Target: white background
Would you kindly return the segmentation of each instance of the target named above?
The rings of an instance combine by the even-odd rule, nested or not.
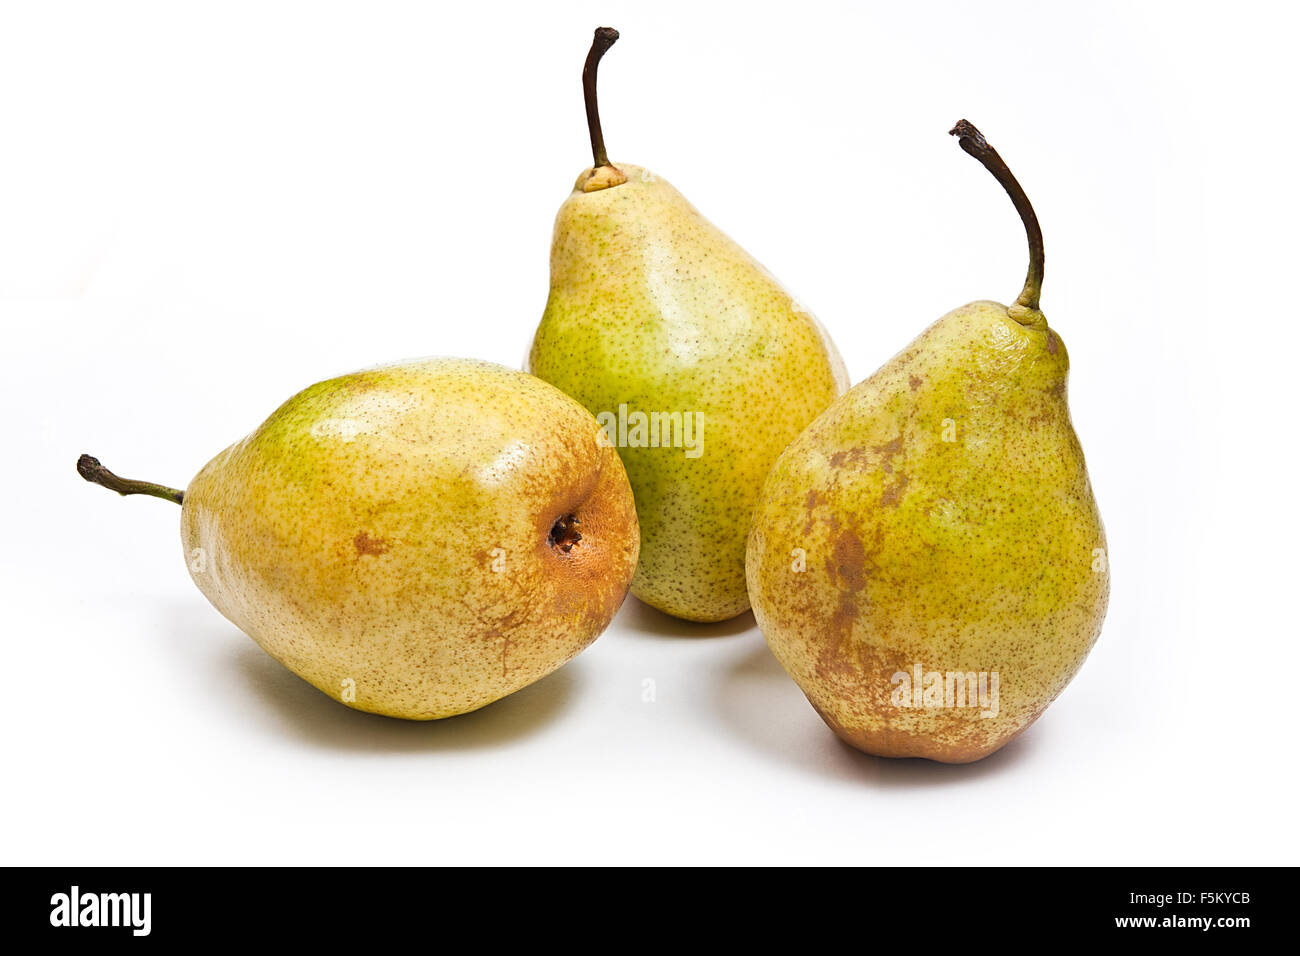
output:
[[[0,11],[0,384],[6,421],[3,449],[3,861],[47,864],[174,863],[825,862],[860,863],[1295,863],[1296,653],[1296,155],[1294,23],[1280,5],[719,3],[571,3],[6,3]],[[83,450],[124,474],[177,485],[305,384],[362,366],[423,354],[476,356],[518,366],[544,304],[552,217],[589,157],[578,77],[593,27],[605,23],[624,34],[601,68],[603,116],[612,158],[652,167],[768,266],[826,323],[859,381],[946,310],[976,298],[1013,299],[1024,273],[1024,236],[1004,193],[946,132],[962,115],[976,122],[1017,172],[1039,211],[1049,251],[1043,308],[1072,351],[1071,404],[1109,534],[1114,588],[1104,634],[1078,678],[1030,732],[995,756],[967,768],[873,759],[838,744],[769,654],[750,616],[708,628],[673,622],[630,599],[607,634],[558,674],[474,715],[427,725],[349,712],[282,669],[201,599],[182,565],[174,506],[86,487],[72,467]],[[643,679],[656,681],[657,702],[642,702]]]

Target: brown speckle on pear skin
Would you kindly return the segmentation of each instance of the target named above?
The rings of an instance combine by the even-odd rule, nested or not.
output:
[[[804,527],[804,533],[807,534],[811,533],[815,519],[817,509],[822,500],[820,493],[815,490],[809,490],[805,499],[805,509],[807,512],[807,520]]]
[[[372,538],[367,532],[363,531],[354,536],[353,543],[357,555],[384,555],[389,549],[387,540],[380,538]]]
[[[885,486],[881,496],[881,502],[882,506],[897,508],[910,479],[907,475],[900,475],[894,482]]]
[[[887,458],[892,457],[900,453],[903,448],[903,437],[901,434],[888,442],[874,447],[873,450],[877,455]]]
[[[851,592],[860,591],[865,584],[866,572],[866,553],[861,541],[853,532],[845,530],[836,537],[832,553],[832,562],[837,576],[843,588]]]

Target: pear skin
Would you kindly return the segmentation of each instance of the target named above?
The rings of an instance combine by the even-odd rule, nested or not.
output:
[[[1033,257],[1025,292],[1010,308],[991,301],[976,301],[943,316],[876,373],[841,397],[786,449],[772,470],[756,508],[747,551],[747,576],[756,619],[773,653],[836,735],[866,753],[964,764],[996,751],[1031,725],[1074,676],[1100,633],[1110,588],[1105,534],[1066,399],[1069,356],[1037,306],[1042,270],[1041,237],[1035,218],[1030,226]]]
[[[624,463],[634,492],[642,536],[641,559],[631,588],[634,596],[668,614],[694,621],[722,621],[748,609],[744,568],[745,541],[753,507],[768,470],[786,444],[848,387],[843,362],[820,326],[762,266],[703,216],[664,179],[637,165],[607,162],[595,104],[595,64],[618,34],[603,27],[597,33],[584,77],[595,164],[581,174],[556,217],[551,254],[551,283],[547,303],[529,353],[527,369],[576,399],[606,425]],[[637,415],[647,416],[648,429],[636,433]],[[665,439],[664,416],[675,416]],[[633,419],[633,428],[621,427],[623,414]],[[683,440],[676,426],[680,421],[689,431]]]
[[[627,594],[640,541],[631,491],[618,455],[599,440],[603,433],[588,412],[558,390],[521,372],[482,362],[438,359],[375,368],[319,383],[293,396],[260,427],[207,463],[184,492],[180,519],[185,558],[194,582],[215,607],[275,659],[331,697],[359,710],[408,719],[440,718],[475,710],[538,680],[575,656],[602,632]]]

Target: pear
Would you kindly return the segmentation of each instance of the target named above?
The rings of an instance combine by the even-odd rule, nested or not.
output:
[[[639,599],[678,618],[704,622],[728,619],[748,610],[743,556],[751,513],[766,473],[782,449],[849,384],[841,358],[817,322],[761,265],[706,219],[668,182],[640,166],[608,162],[595,93],[597,64],[619,34],[610,28],[598,28],[582,77],[595,165],[581,173],[554,224],[549,297],[527,359],[527,369],[577,399],[606,426],[610,442],[618,447],[634,490],[643,546],[631,592]]]
[[[1041,231],[1029,201],[1008,168],[975,127],[963,120],[953,131],[963,148],[982,162],[1009,193],[1030,237],[1030,267],[1023,291],[1012,306],[976,300],[941,317],[885,366],[838,400],[788,447],[774,466],[755,511],[747,552],[747,578],[756,619],[772,651],[828,725],[846,742],[870,754],[963,763],[990,755],[1026,729],[1072,679],[1099,635],[1108,599],[1109,577],[1104,530],[1066,402],[1067,351],[1038,308],[1044,261]]]
[[[183,550],[193,581],[217,609],[279,662],[329,696],[359,710],[408,719],[436,719],[475,710],[538,680],[575,656],[603,631],[627,594],[640,544],[632,494],[618,455],[597,439],[603,431],[583,407],[535,377],[490,363],[435,358],[380,367],[321,382],[293,396],[250,435],[219,453],[183,491],[117,477],[87,455],[77,463],[82,477],[123,494],[147,494],[180,502]]]

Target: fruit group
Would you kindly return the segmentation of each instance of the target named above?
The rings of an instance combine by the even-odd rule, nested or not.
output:
[[[600,427],[582,407],[547,384],[518,371],[482,362],[437,359],[375,368],[319,383],[293,396],[249,436],[226,449],[203,468],[184,492],[117,478],[86,455],[77,465],[84,477],[125,494],[145,493],[180,501],[184,557],[198,587],[217,609],[282,664],[330,696],[364,711],[411,719],[439,718],[474,710],[532,683],[571,659],[602,632],[625,597],[636,562],[639,539],[631,492],[618,456],[599,441]]]
[[[670,184],[642,167],[607,161],[595,101],[596,62],[618,35],[605,27],[597,32],[583,77],[595,164],[581,174],[555,219],[549,299],[529,352],[528,369],[575,398],[601,420],[622,457],[634,491],[642,535],[641,558],[631,590],[641,600],[676,617],[713,622],[733,617],[748,609],[744,570],[745,541],[753,506],[769,467],[787,443],[848,386],[843,362],[819,325],[761,265],[696,211]]]
[[[976,301],[944,315],[881,369],[839,399],[791,444],[773,467],[755,512],[747,553],[748,582],[755,615],[770,647],[830,727],[844,740],[867,753],[962,763],[988,756],[1029,726],[1074,676],[1099,634],[1110,588],[1104,532],[1066,400],[1067,352],[1038,307],[1044,257],[1037,220],[1017,181],[976,129],[964,121],[952,132],[1005,186],[1026,224],[1032,260],[1024,291],[1010,308],[991,301]]]

